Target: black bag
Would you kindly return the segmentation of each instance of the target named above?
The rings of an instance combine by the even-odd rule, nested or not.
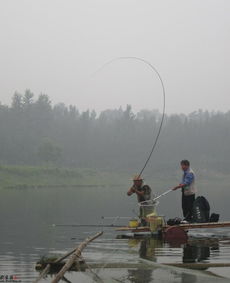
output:
[[[209,222],[218,222],[219,220],[219,214],[213,213],[212,213],[210,217]]]
[[[177,217],[176,217],[172,219],[169,219],[167,222],[167,223],[169,226],[178,225],[181,223],[182,219]]]
[[[201,196],[198,196],[195,200],[193,204],[192,213],[192,221],[195,223],[202,223],[209,222],[210,208],[210,206],[208,202],[205,197]]]

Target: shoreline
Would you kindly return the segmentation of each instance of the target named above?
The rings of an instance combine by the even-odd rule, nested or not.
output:
[[[99,170],[87,168],[62,168],[47,166],[5,165],[0,165],[0,189],[34,189],[47,188],[70,187],[98,187],[115,186],[124,185],[126,180],[128,180],[126,174],[112,172],[112,171]]]
[[[93,168],[71,168],[48,166],[11,165],[0,165],[0,189],[33,189],[50,188],[73,187],[79,188],[80,187],[116,187],[123,186],[127,187],[132,184],[133,171],[121,170],[116,170],[100,168],[97,169]],[[222,191],[228,190],[230,179],[230,175],[211,171],[209,172],[205,171],[197,173],[197,185],[200,193],[204,193],[208,189],[213,189],[218,188],[219,192]],[[171,172],[171,174],[166,174],[166,172],[156,172],[150,173],[149,170],[144,176],[145,182],[149,184],[154,190],[161,191],[165,188],[169,188],[180,181],[181,175],[180,171]]]

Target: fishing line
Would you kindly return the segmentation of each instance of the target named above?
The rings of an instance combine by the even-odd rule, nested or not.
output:
[[[116,61],[121,60],[134,60],[139,61],[150,67],[151,70],[156,74],[160,81],[162,89],[163,106],[162,107],[162,114],[159,127],[157,134],[150,151],[144,164],[138,175],[138,177],[140,177],[145,169],[150,160],[151,157],[156,147],[162,128],[165,116],[165,103],[166,105],[165,99],[166,101],[165,89],[162,77],[161,76],[157,69],[149,62],[147,60],[137,57],[132,56],[129,56],[125,57],[118,57],[111,60],[107,62],[103,65],[95,72],[92,74],[94,75],[99,72],[107,66],[111,64]]]

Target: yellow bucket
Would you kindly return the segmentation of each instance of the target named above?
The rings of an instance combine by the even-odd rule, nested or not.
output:
[[[136,228],[140,225],[139,224],[138,220],[134,219],[131,219],[129,222],[129,227],[132,228]]]
[[[164,224],[164,220],[163,217],[159,216],[152,216],[150,219],[150,228],[151,232],[155,232],[156,231],[161,230]]]

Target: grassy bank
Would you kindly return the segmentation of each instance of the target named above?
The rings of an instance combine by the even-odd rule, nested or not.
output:
[[[60,168],[44,166],[10,166],[0,165],[0,188],[29,188],[52,187],[68,187],[75,186],[73,187],[84,186],[92,187],[101,186],[120,186],[129,187],[132,183],[131,179],[134,172],[120,171],[115,171],[102,169],[66,168]],[[196,175],[197,177],[197,185],[200,193],[215,190],[219,192],[224,191],[229,191],[230,175],[222,174],[215,172],[207,172],[203,173],[198,171]],[[149,172],[148,174],[144,174],[145,181],[152,187],[154,191],[161,192],[176,185],[180,181],[181,175],[181,171],[179,170],[176,172],[171,172],[171,174],[166,174],[163,172]]]
[[[80,169],[58,168],[52,167],[18,166],[6,166],[0,165],[0,188],[27,188],[52,187],[83,186],[106,186],[121,185],[125,183],[126,177],[124,173],[123,177],[120,173],[102,171],[98,171],[93,169]]]

